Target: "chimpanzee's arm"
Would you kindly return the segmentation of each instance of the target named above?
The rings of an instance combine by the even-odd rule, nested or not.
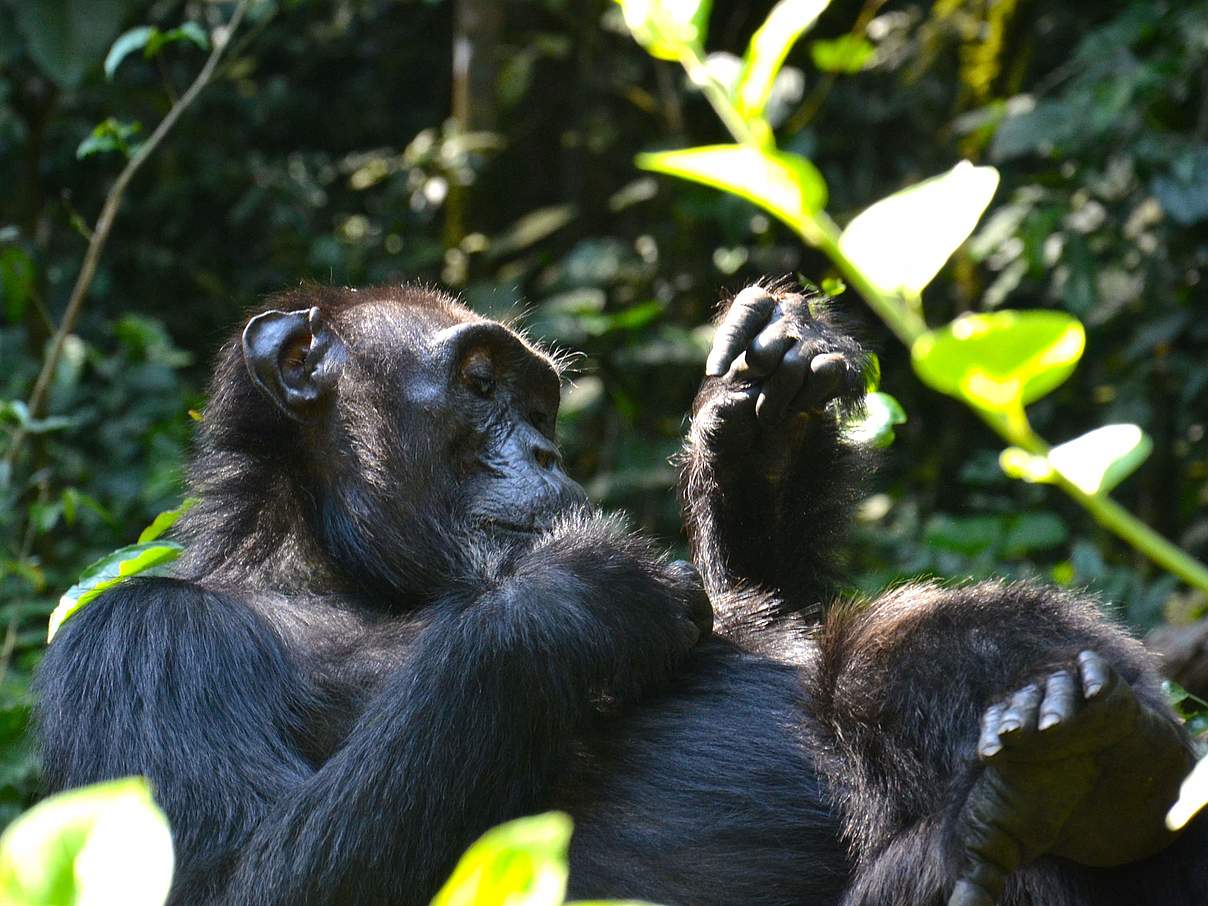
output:
[[[905,586],[864,608],[837,609],[828,616],[810,679],[813,710],[821,735],[822,768],[856,851],[857,869],[844,906],[989,906],[1001,902],[1132,904],[1143,902],[1171,906],[1208,902],[1208,822],[1202,820],[1176,841],[1162,822],[1192,761],[1188,739],[1161,696],[1157,674],[1141,646],[1104,621],[1093,602],[1038,586],[990,583],[963,588]]]
[[[863,399],[865,357],[823,296],[771,291],[755,285],[742,291],[727,309],[718,326],[704,382],[694,404],[692,424],[683,456],[680,485],[687,531],[707,588],[715,595],[736,584],[754,584],[771,591],[796,610],[825,600],[836,569],[836,545],[843,535],[862,468],[862,454],[840,438],[835,411],[851,411]]]
[[[173,902],[263,904],[426,903],[468,843],[494,823],[543,808],[550,779],[577,727],[600,694],[622,698],[660,677],[691,648],[707,621],[708,606],[691,571],[660,563],[641,542],[628,538],[600,519],[577,517],[546,537],[504,573],[486,566],[439,600],[404,663],[372,698],[342,747],[321,766],[306,764],[296,743],[314,713],[306,677],[271,629],[242,603],[174,580],[134,581],[110,592],[72,619],[49,650],[40,680],[42,734],[51,782],[62,787],[125,773],[146,773],[173,823],[179,859]]]

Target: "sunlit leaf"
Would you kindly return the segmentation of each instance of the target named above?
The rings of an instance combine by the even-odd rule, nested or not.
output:
[[[132,143],[131,138],[141,130],[141,124],[137,122],[126,122],[110,117],[94,127],[89,136],[85,138],[77,148],[76,155],[79,160],[99,153],[117,150],[129,158],[137,148],[137,143]]]
[[[653,56],[660,59],[679,60],[687,49],[699,49],[704,42],[712,0],[615,0],[621,7],[626,24],[636,40]]]
[[[913,366],[922,380],[935,389],[964,400],[986,411],[1011,414],[1054,389],[1072,373],[1085,347],[1085,332],[1079,320],[1058,311],[1007,311],[964,315],[943,328],[925,333],[916,340],[911,349]]]
[[[845,34],[836,38],[814,41],[811,45],[811,54],[815,67],[825,72],[852,74],[857,73],[865,68],[875,53],[875,47],[865,38],[859,35]]]
[[[917,296],[928,285],[955,251],[970,235],[995,192],[999,181],[998,171],[991,167],[976,167],[965,160],[946,173],[921,182],[877,202],[859,214],[842,233],[839,244],[842,251],[877,288],[887,293]]]
[[[165,31],[156,30],[147,43],[144,55],[148,58],[153,58],[168,44],[184,42],[191,43],[199,49],[204,50],[209,50],[209,38],[205,30],[198,24],[194,22],[187,22],[178,27]]]
[[[1056,473],[1052,465],[1045,456],[1031,453],[1019,447],[1011,446],[1000,452],[999,463],[1004,473],[1010,477],[1033,483],[1052,483],[1056,478]]]
[[[117,68],[126,57],[133,53],[144,49],[153,36],[158,33],[158,29],[151,26],[141,26],[126,31],[114,41],[104,61],[104,71],[107,78],[112,81]]]
[[[49,643],[65,621],[106,590],[129,578],[173,561],[179,557],[183,549],[180,545],[173,542],[160,542],[156,541],[123,547],[94,562],[81,575],[77,584],[72,586],[60,599],[49,619],[48,638]]]
[[[179,507],[159,513],[151,524],[144,529],[138,538],[138,543],[142,544],[156,540],[177,523],[179,519],[199,502],[199,498],[195,497],[185,498]]]
[[[1054,469],[1086,494],[1107,493],[1140,466],[1152,451],[1153,441],[1139,426],[1132,424],[1114,424],[1098,428],[1051,449],[1047,457]]]
[[[865,412],[862,418],[844,425],[844,432],[849,439],[859,444],[870,444],[876,447],[888,447],[895,438],[894,426],[904,423],[908,420],[904,410],[898,401],[890,395],[882,392],[870,392],[865,397],[864,404]]]
[[[572,827],[570,818],[563,813],[551,812],[510,822],[490,830],[469,848],[458,863],[449,879],[432,901],[432,906],[557,906],[563,902],[567,879],[567,855]]]
[[[672,151],[641,154],[637,158],[637,165],[644,169],[660,172],[703,183],[738,195],[766,209],[789,225],[804,229],[812,220],[814,214],[826,204],[826,186],[821,175],[810,161],[797,155],[741,145],[715,145]]]
[[[749,119],[760,116],[766,106],[777,76],[791,48],[829,4],[829,0],[780,0],[752,37],[744,57],[743,68],[735,93],[736,103],[741,113]]]
[[[1183,827],[1203,808],[1208,804],[1208,756],[1199,761],[1190,775],[1183,782],[1178,799],[1168,812],[1166,822],[1168,828],[1173,831]]]
[[[112,781],[67,792],[47,799],[17,819],[0,838],[0,902],[8,906],[103,906],[120,903],[124,906],[158,906],[166,901],[173,870],[173,848],[167,820],[152,798],[146,779],[136,777]]]

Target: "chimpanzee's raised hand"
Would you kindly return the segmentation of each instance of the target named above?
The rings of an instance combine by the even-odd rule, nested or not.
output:
[[[706,376],[724,379],[753,403],[758,423],[765,429],[774,427],[790,413],[822,410],[832,400],[850,403],[860,400],[865,386],[864,375],[865,356],[856,342],[829,323],[822,309],[826,297],[792,292],[776,292],[759,285],[748,287],[736,297],[718,326],[706,367]]]
[[[1041,855],[1050,854],[1091,866],[1121,865],[1153,854],[1171,842],[1163,820],[1192,761],[1187,746],[1171,719],[1146,705],[1099,654],[1084,650],[1075,663],[1028,684],[983,712],[977,753],[986,768],[971,789],[955,825],[955,846],[961,850],[961,872],[948,906],[994,906],[1011,871]]]

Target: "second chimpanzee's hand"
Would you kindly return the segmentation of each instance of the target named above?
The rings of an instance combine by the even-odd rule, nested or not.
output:
[[[954,830],[963,868],[948,906],[995,906],[1011,870],[1048,853],[1091,866],[1111,866],[1138,860],[1164,847],[1171,839],[1163,824],[1165,815],[1190,764],[1190,753],[1171,720],[1143,703],[1124,679],[1096,652],[1083,651],[1077,662],[1028,684],[983,712],[977,752],[985,768],[966,799]]]
[[[747,287],[737,296],[719,324],[706,367],[706,375],[728,381],[753,404],[758,423],[766,429],[775,426],[791,413],[822,410],[832,400],[855,401],[864,391],[864,354],[854,341],[811,310],[811,303],[819,305],[825,302],[824,296],[772,292],[760,286]]]

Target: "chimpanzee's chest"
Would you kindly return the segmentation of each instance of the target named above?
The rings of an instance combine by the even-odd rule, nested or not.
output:
[[[720,642],[700,650],[673,688],[640,703],[625,715],[601,721],[561,781],[552,806],[565,809],[576,819],[571,851],[572,898],[628,897],[668,904],[788,904],[822,906],[837,903],[849,877],[850,863],[811,755],[803,695],[796,670],[733,651]]]

